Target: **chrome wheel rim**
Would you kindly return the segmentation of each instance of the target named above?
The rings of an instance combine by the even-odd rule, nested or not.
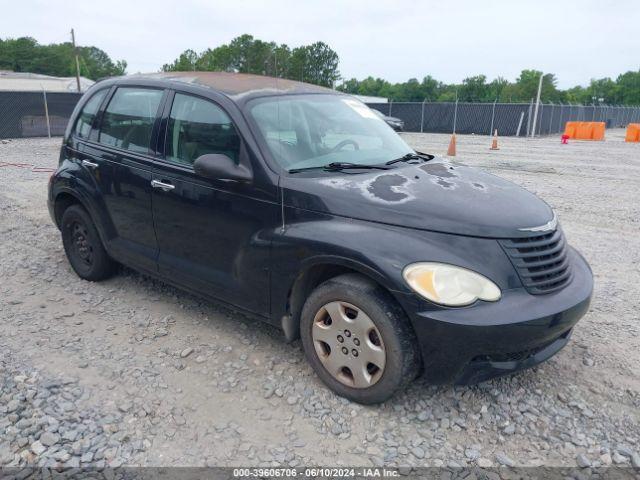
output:
[[[363,310],[352,304],[341,301],[335,301],[326,304],[318,310],[314,318],[312,326],[312,337],[316,353],[324,367],[336,380],[352,388],[369,388],[378,382],[383,374],[386,363],[386,352],[380,333],[372,320]]]

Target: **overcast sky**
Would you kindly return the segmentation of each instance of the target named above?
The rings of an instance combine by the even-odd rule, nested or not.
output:
[[[504,0],[413,1],[409,0],[382,1],[228,0],[224,1],[204,0],[112,0],[108,1],[0,0],[0,37],[33,36],[42,44],[69,40],[69,29],[75,28],[78,44],[102,47],[114,60],[126,59],[129,73],[156,71],[188,48],[200,51],[222,44],[243,33],[249,33],[260,39],[296,46],[321,40],[329,44],[340,55],[340,72],[344,78],[378,76],[394,82],[430,75],[445,82],[460,82],[465,77],[482,73],[492,79],[499,75],[513,81],[523,68],[533,68],[556,74],[560,88],[588,84],[590,78],[616,77],[619,73],[640,68],[640,0],[597,1],[593,0],[532,1]]]

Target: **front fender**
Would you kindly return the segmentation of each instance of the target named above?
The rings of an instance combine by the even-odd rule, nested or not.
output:
[[[379,270],[377,265],[373,262],[367,262],[335,254],[330,254],[318,253],[301,261],[299,265],[299,272],[303,272],[317,266],[332,265],[346,268],[362,274],[370,278],[390,290],[393,290],[393,285],[389,283],[389,279]]]
[[[420,261],[436,261],[461,266],[475,271],[491,279],[502,289],[519,288],[521,283],[509,260],[495,240],[446,234],[393,226],[387,224],[357,220],[294,208],[287,208],[285,212],[286,223],[284,229],[274,238],[272,256],[272,312],[274,321],[287,315],[288,300],[294,284],[303,272],[317,265],[335,265],[359,272],[377,282],[395,295],[411,293],[402,276],[402,271],[408,264]]]

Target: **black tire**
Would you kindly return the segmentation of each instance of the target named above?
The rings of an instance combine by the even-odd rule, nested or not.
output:
[[[345,274],[326,281],[314,290],[306,301],[301,314],[300,325],[301,338],[307,359],[317,374],[326,385],[339,395],[361,404],[373,404],[380,403],[391,397],[394,393],[414,380],[419,373],[421,364],[419,350],[415,334],[404,312],[387,291],[377,284],[358,274]],[[323,306],[337,301],[351,304],[365,313],[374,324],[380,335],[386,356],[386,363],[377,382],[369,386],[358,388],[347,385],[333,376],[325,367],[320,358],[315,346],[312,331],[317,314],[322,311]]]
[[[112,276],[116,268],[116,263],[110,258],[105,250],[94,224],[88,212],[81,206],[76,204],[70,206],[64,211],[61,222],[61,231],[64,249],[69,262],[76,273],[81,278],[91,281],[103,280]]]

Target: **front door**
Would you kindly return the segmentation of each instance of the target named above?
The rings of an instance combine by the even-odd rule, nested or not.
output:
[[[176,93],[169,111],[164,140],[164,158],[156,163],[153,175],[154,187],[152,197],[154,223],[159,249],[158,265],[163,275],[192,289],[261,315],[269,314],[269,229],[273,230],[279,219],[279,208],[277,202],[271,201],[258,186],[234,181],[204,179],[194,173],[193,164],[196,158],[207,153],[225,154],[238,163],[242,155],[250,155],[229,116],[218,104],[200,97]]]

